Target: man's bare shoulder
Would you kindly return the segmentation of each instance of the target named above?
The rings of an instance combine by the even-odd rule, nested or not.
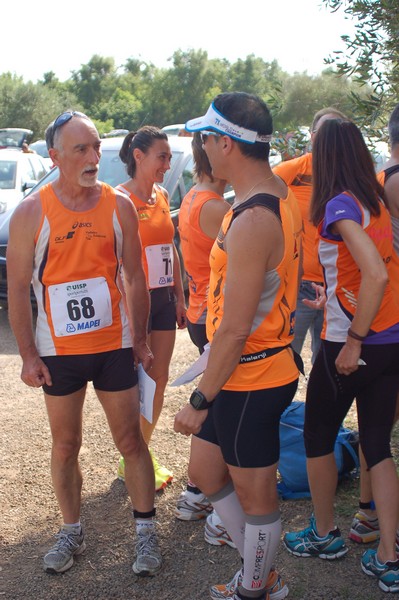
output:
[[[28,219],[32,219],[35,217],[39,218],[42,212],[42,208],[40,196],[40,191],[34,193],[23,199],[20,203],[15,209],[11,219],[13,221]]]
[[[239,214],[233,222],[229,231],[229,237],[236,239],[237,243],[244,245],[244,239],[246,244],[256,244],[269,246],[276,239],[280,238],[281,234],[281,224],[276,214],[264,206],[256,205],[246,209]]]
[[[137,211],[133,203],[129,197],[121,191],[115,189],[116,199],[116,203],[118,212],[119,212],[122,229],[124,233],[128,233],[130,231],[138,231],[138,218]]]
[[[119,210],[125,212],[133,212],[135,211],[133,202],[131,200],[128,195],[119,189],[114,188],[116,200],[117,205]]]

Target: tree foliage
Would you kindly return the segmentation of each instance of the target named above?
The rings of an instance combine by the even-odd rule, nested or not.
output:
[[[39,83],[35,84],[31,82],[25,83],[21,77],[5,73],[0,76],[0,127],[21,127],[33,130],[33,139],[43,138],[45,130],[53,118],[63,110],[65,106],[76,104],[76,98],[62,87],[58,89]]]
[[[328,58],[327,62],[336,66],[339,74],[350,78],[359,85],[367,85],[371,90],[366,97],[359,94],[355,91],[351,91],[351,100],[362,124],[377,129],[386,125],[388,116],[399,97],[399,19],[398,0],[322,0],[332,12],[343,10],[348,19],[355,19],[355,33],[352,37],[342,36],[346,46],[346,52],[338,51]]]
[[[34,130],[34,139],[43,137],[46,126],[60,112],[70,109],[86,112],[95,122],[101,134],[114,129],[134,130],[145,124],[153,124],[160,127],[175,123],[183,123],[192,117],[206,111],[211,101],[218,93],[237,90],[258,94],[266,101],[272,112],[276,129],[282,132],[310,124],[316,111],[325,106],[335,105],[345,112],[349,112],[351,94],[359,91],[359,85],[343,78],[337,79],[331,68],[317,76],[310,76],[306,73],[286,74],[275,61],[268,63],[252,54],[231,64],[225,59],[209,59],[206,50],[177,50],[170,59],[170,67],[161,69],[133,57],[128,58],[124,65],[117,67],[113,58],[95,55],[77,71],[73,71],[69,80],[60,82],[53,72],[44,73],[42,80],[34,84],[7,73],[0,75],[0,126],[26,127]]]

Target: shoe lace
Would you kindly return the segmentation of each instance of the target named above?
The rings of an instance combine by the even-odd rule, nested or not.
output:
[[[298,533],[298,537],[299,537],[303,539],[317,535],[316,525],[314,516],[313,515],[310,519],[310,523],[308,527],[307,527],[303,530],[299,532]]]
[[[148,532],[138,534],[139,539],[136,544],[137,554],[146,555],[150,555],[157,551],[158,548],[156,535],[154,531]]]
[[[242,580],[243,574],[243,573],[242,569],[239,569],[236,573],[233,578],[226,586],[227,589],[230,593],[236,590],[239,586]]]
[[[59,552],[64,554],[74,550],[80,545],[77,539],[77,534],[60,530],[55,536],[57,541],[52,550],[54,552]]]

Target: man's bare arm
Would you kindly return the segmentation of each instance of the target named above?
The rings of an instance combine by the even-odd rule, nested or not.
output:
[[[47,368],[39,357],[34,338],[30,289],[33,270],[34,250],[34,238],[41,219],[41,209],[39,197],[34,195],[31,199],[24,201],[17,207],[11,220],[7,256],[8,309],[10,324],[16,339],[23,362],[21,377],[26,384],[35,387],[39,387],[45,383],[51,386],[51,379]]]

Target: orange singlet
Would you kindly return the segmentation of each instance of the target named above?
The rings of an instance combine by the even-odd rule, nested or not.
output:
[[[38,306],[36,341],[40,356],[91,354],[131,347],[132,342],[127,319],[117,282],[122,252],[123,235],[114,189],[103,183],[99,200],[94,208],[81,212],[69,210],[58,199],[50,183],[39,190],[42,209],[42,219],[35,237],[33,284]]]
[[[347,338],[347,331],[350,326],[357,307],[357,300],[361,283],[361,271],[340,236],[326,235],[326,216],[319,227],[320,236],[319,251],[320,259],[324,267],[327,301],[325,306],[322,338],[334,342],[345,342]],[[392,260],[394,253],[392,241],[392,230],[389,213],[381,202],[381,212],[379,216],[374,216],[349,192],[344,192],[328,202],[341,201],[340,218],[351,218],[348,210],[348,217],[345,213],[345,204],[350,210],[351,204],[357,206],[362,219],[361,226],[374,243],[390,274],[398,275],[397,268]],[[399,310],[396,304],[392,287],[389,282],[385,288],[379,309],[370,327],[370,334],[382,332],[399,323]],[[336,204],[334,204],[335,214],[337,214]],[[332,222],[330,218],[327,224],[329,226]]]
[[[317,253],[318,235],[317,228],[309,221],[309,211],[312,189],[312,154],[308,153],[304,155],[294,159],[282,162],[273,168],[273,172],[281,178],[293,192],[297,200],[302,215],[303,223],[303,239],[302,243],[303,251],[303,271],[302,280],[317,282],[322,282],[323,278],[321,266],[319,262]]]
[[[399,275],[398,277],[399,269],[399,218],[395,217],[391,214],[390,216],[392,228],[394,253],[393,252],[392,260],[386,265],[390,279],[390,282],[396,302],[399,303]],[[377,175],[377,179],[384,188],[386,182],[390,176],[398,172],[399,170],[399,165],[393,165],[393,166],[381,171]]]
[[[284,237],[284,254],[280,263],[273,269],[265,273],[263,290],[249,335],[244,346],[240,362],[223,388],[231,391],[257,390],[282,386],[296,380],[298,376],[298,369],[293,359],[292,351],[288,349],[262,359],[263,350],[279,348],[290,344],[293,338],[293,324],[298,286],[299,252],[290,205],[291,199],[282,200],[268,194],[257,194],[234,209],[230,209],[225,215],[220,231],[211,251],[210,258],[211,272],[208,302],[207,327],[207,337],[211,342],[223,318],[224,292],[228,263],[228,256],[223,247],[223,241],[236,214],[254,205],[267,205],[280,221]]]
[[[170,208],[167,200],[162,190],[159,186],[154,186],[156,197],[154,204],[150,204],[141,200],[135,195],[119,184],[117,189],[127,195],[133,203],[138,213],[139,223],[139,231],[142,244],[142,262],[146,277],[148,289],[151,289],[174,285],[173,272],[173,262],[174,258],[173,251],[174,226],[170,214]]]
[[[214,240],[205,234],[200,227],[200,213],[205,203],[211,200],[217,200],[223,202],[224,198],[212,191],[197,191],[192,188],[184,198],[179,213],[179,229],[182,253],[189,284],[189,306],[187,310],[187,317],[191,323],[206,322],[201,319],[207,306],[207,299],[210,273],[209,256]]]

